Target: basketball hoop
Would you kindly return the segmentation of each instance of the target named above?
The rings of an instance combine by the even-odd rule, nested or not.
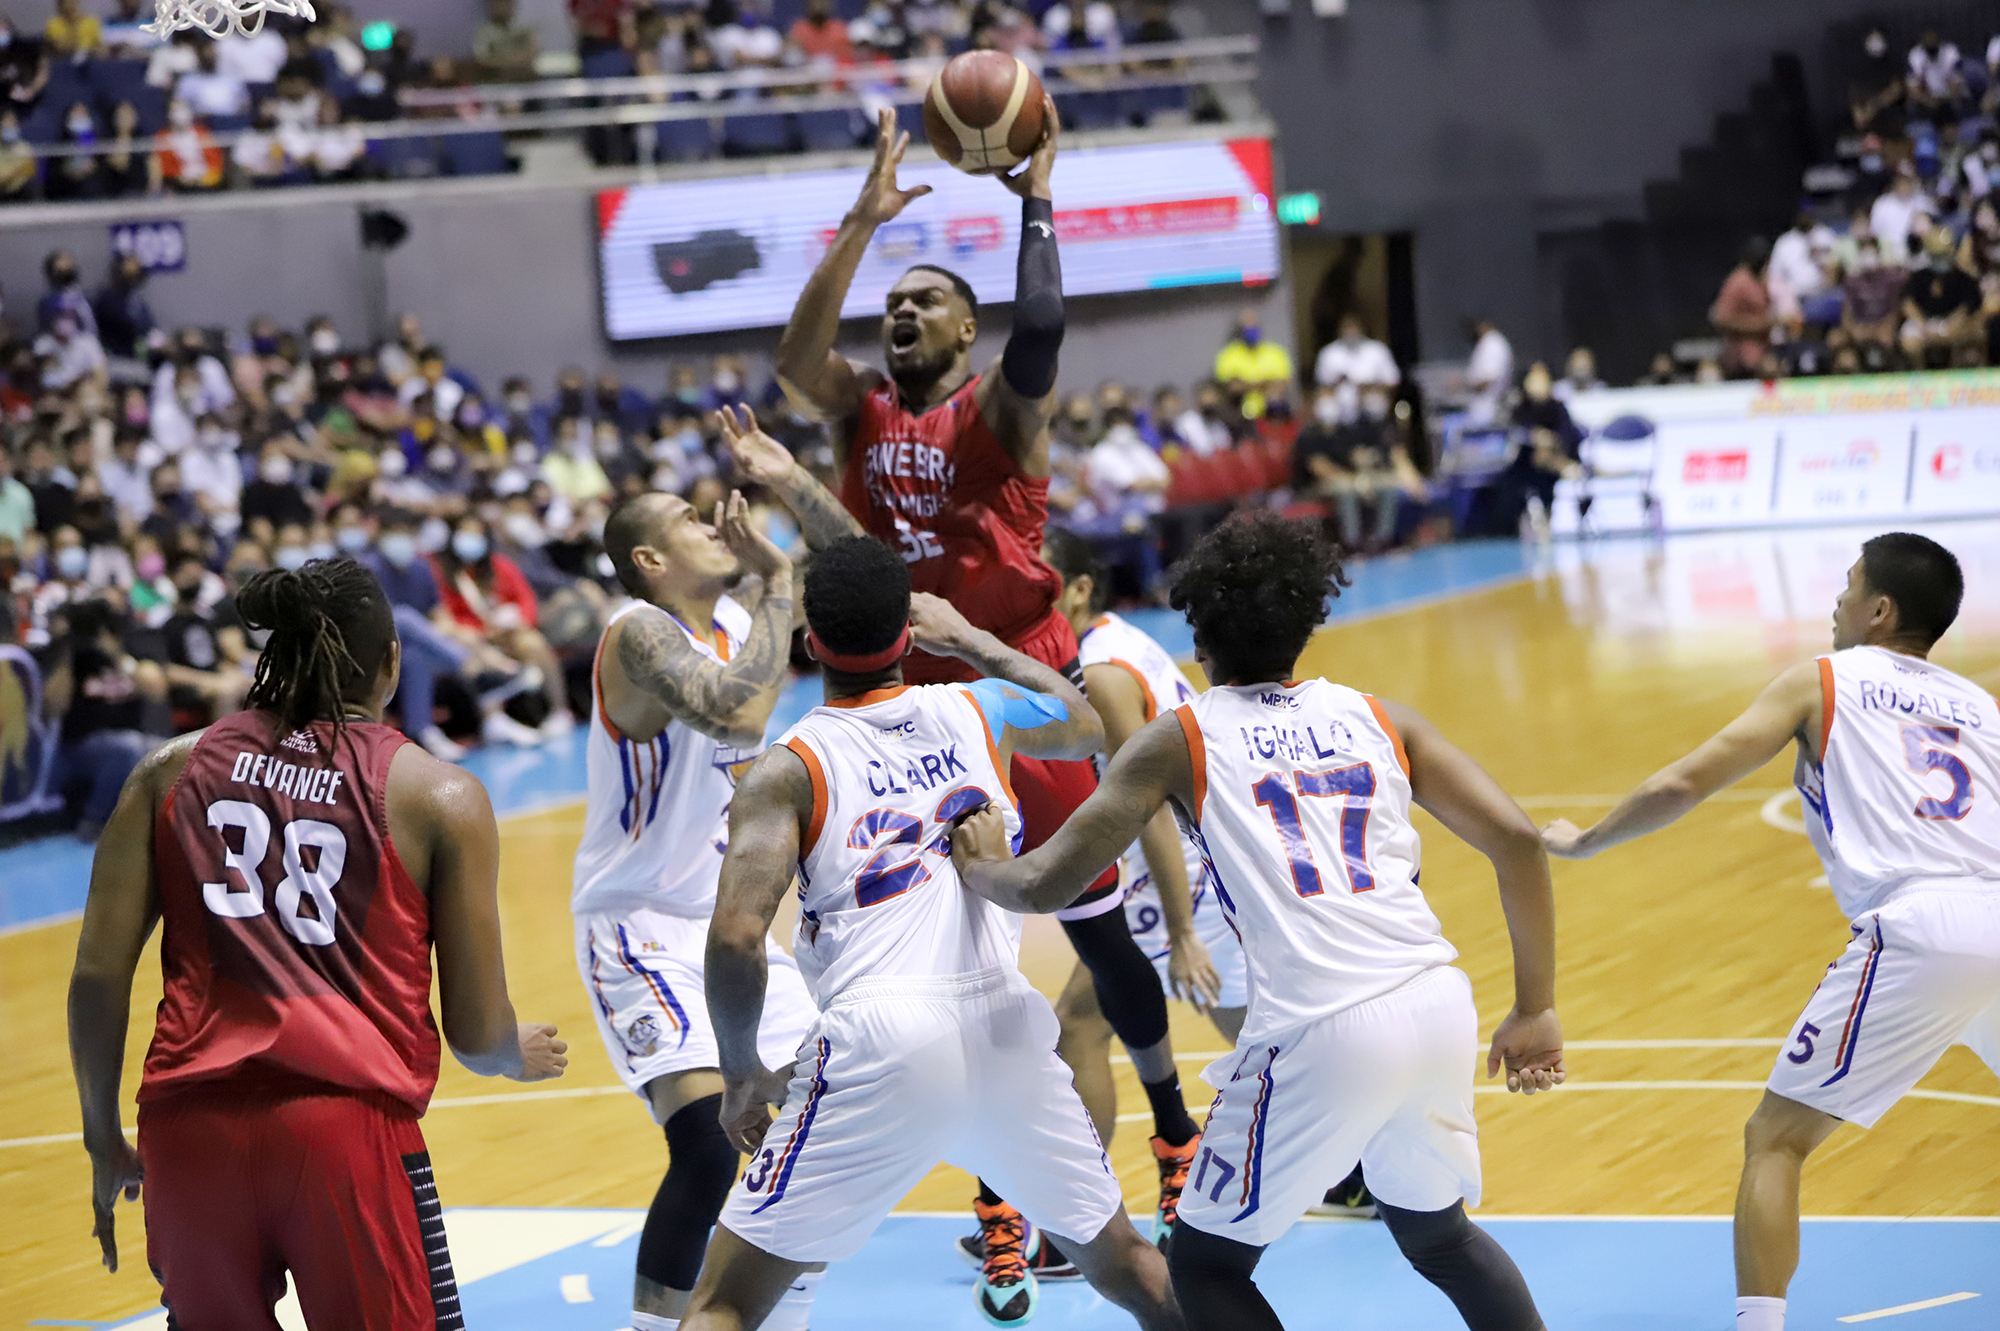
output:
[[[267,14],[301,17],[310,22],[317,19],[311,0],[156,0],[156,17],[152,23],[144,25],[145,31],[164,39],[179,30],[196,29],[217,40],[231,35],[253,36],[261,31]]]

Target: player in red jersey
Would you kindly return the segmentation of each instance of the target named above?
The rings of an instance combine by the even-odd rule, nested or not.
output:
[[[1083,685],[1074,630],[1055,606],[1063,579],[1040,558],[1050,468],[1049,433],[1064,315],[1050,182],[1057,152],[1056,113],[1045,106],[1049,135],[1024,168],[1001,182],[1023,200],[1012,329],[999,362],[976,374],[969,359],[978,328],[977,297],[962,277],[924,263],[906,271],[889,292],[881,339],[888,373],[851,361],[833,349],[841,307],[872,236],[930,187],[898,188],[896,170],[908,142],[887,111],[880,118],[874,163],[860,194],[805,288],[778,347],[777,372],[790,400],[828,424],[842,478],[839,504],[782,450],[731,419],[725,431],[741,463],[797,513],[809,544],[823,545],[859,527],[899,549],[910,568],[913,588],[949,600],[971,623]],[[1154,1109],[1164,1223],[1170,1226],[1199,1135],[1180,1092],[1160,980],[1126,928],[1115,866],[1058,918],[1095,982],[1102,1010],[1129,1050]],[[1096,786],[1091,764],[1015,758],[1012,771],[1030,850],[1047,839]],[[965,1243],[968,1256],[1013,1262],[1023,1245],[1044,1279],[1076,1275],[1047,1250],[1023,1244],[1020,1217],[981,1186],[982,1237]],[[905,679],[917,685],[972,678],[964,662],[917,651],[904,664]]]
[[[70,1041],[94,1183],[95,1230],[107,1268],[117,1270],[113,1202],[145,1191],[148,1257],[177,1326],[273,1329],[288,1270],[309,1325],[350,1331],[412,1331],[463,1326],[436,1192],[418,1123],[435,1085],[441,1049],[429,1008],[432,942],[436,945],[445,1039],[473,1072],[531,1081],[562,1075],[565,1047],[550,1025],[517,1025],[505,984],[497,903],[498,828],[483,788],[471,775],[435,759],[380,720],[399,677],[400,646],[383,589],[361,565],[344,559],[262,574],[247,583],[237,602],[247,624],[272,631],[243,711],[165,745],[134,770],[99,844],[69,996]],[[137,1152],[120,1128],[119,1088],[134,969],[155,923],[163,921],[164,993],[140,1085]]]

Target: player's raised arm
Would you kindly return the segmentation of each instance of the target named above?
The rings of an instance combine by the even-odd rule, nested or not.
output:
[[[829,247],[806,284],[780,340],[776,360],[777,379],[795,405],[819,419],[839,421],[855,414],[877,372],[853,364],[834,350],[841,310],[857,268],[878,226],[896,217],[909,203],[931,192],[930,185],[918,185],[906,191],[897,187],[896,170],[909,143],[909,134],[897,132],[893,110],[880,111],[874,161],[857,201],[843,219]]]
[[[1665,827],[1714,794],[1759,769],[1796,738],[1811,746],[1816,759],[1821,738],[1822,700],[1819,662],[1810,660],[1788,670],[1771,683],[1745,711],[1697,749],[1649,777],[1594,826],[1583,830],[1566,820],[1555,820],[1542,832],[1549,852],[1561,858],[1586,859],[1599,851]]]
[[[127,1200],[136,1200],[143,1175],[137,1153],[123,1135],[119,1096],[133,979],[142,950],[160,916],[152,843],[163,769],[176,772],[199,736],[189,734],[161,748],[132,770],[98,844],[68,997],[69,1041],[82,1114],[83,1142],[93,1166],[94,1235],[100,1242],[103,1264],[114,1273],[118,1265],[113,1208],[121,1191]]]
[[[1080,691],[1058,671],[1012,649],[991,633],[973,627],[951,603],[924,592],[911,597],[910,632],[914,644],[934,654],[951,656],[966,662],[999,686],[980,695],[996,744],[1008,759],[1015,752],[1038,758],[1081,760],[1101,750],[1104,736],[1103,723]]]
[[[812,818],[812,784],[804,762],[788,747],[774,746],[757,759],[741,782],[731,803],[729,836],[706,946],[704,994],[716,1037],[725,1086],[720,1119],[732,1142],[741,1150],[755,1152],[771,1118],[769,1107],[783,1104],[789,1071],[766,1069],[758,1050],[758,1033],[767,983],[766,939],[777,908],[792,882],[799,856],[802,826]]]
[[[485,788],[470,774],[406,745],[391,764],[388,796],[396,823],[409,825],[421,845],[437,963],[442,1032],[459,1062],[478,1074],[532,1082],[562,1076],[567,1047],[552,1025],[517,1022],[506,983],[497,896],[499,853],[497,826]]]
[[[718,412],[722,435],[740,472],[749,480],[767,487],[793,513],[810,548],[816,550],[845,537],[867,534],[859,522],[785,447],[760,429],[753,411],[746,404],[740,410],[725,405]]]
[[[1036,477],[1049,474],[1047,425],[1053,414],[1058,358],[1065,331],[1065,314],[1050,181],[1058,149],[1059,115],[1046,93],[1043,113],[1046,135],[1028,162],[1001,182],[1022,199],[1022,218],[1013,325],[997,371],[984,374],[976,391],[981,410],[990,429],[1015,462]]]
[[[793,573],[790,559],[750,523],[748,503],[734,492],[725,506],[717,506],[716,531],[740,560],[743,572],[762,577],[765,590],[752,615],[752,626],[743,647],[725,664],[699,652],[683,631],[663,614],[630,614],[607,631],[616,635],[614,659],[626,682],[657,700],[675,718],[721,742],[749,748],[759,744],[788,668],[794,606]],[[648,547],[637,547],[630,554],[635,566],[647,567],[662,555]]]
[[[1097,790],[1042,846],[1025,856],[1012,859],[1005,830],[997,816],[970,818],[953,833],[953,859],[967,888],[1007,909],[1024,913],[1050,913],[1067,907],[1130,845],[1171,796],[1187,808],[1193,808],[1192,760],[1177,716],[1169,714],[1144,727],[1113,759]]]
[[[1531,819],[1477,762],[1454,746],[1413,708],[1384,700],[1381,705],[1393,723],[1406,754],[1414,801],[1490,860],[1494,867],[1514,957],[1515,1007],[1496,1031],[1488,1060],[1489,1078],[1505,1063],[1509,1089],[1529,1093],[1550,1088],[1564,1080],[1561,1033],[1554,1002],[1555,938],[1553,893],[1547,857]]]

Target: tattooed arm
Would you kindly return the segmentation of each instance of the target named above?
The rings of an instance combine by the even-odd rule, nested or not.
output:
[[[718,413],[724,438],[734,460],[745,478],[770,489],[797,518],[809,548],[817,550],[848,536],[867,534],[853,515],[782,446],[759,428],[753,412],[745,405],[739,417],[736,410],[725,406]]]

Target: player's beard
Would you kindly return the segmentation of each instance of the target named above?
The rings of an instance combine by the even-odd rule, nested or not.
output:
[[[896,384],[902,397],[908,402],[926,402],[933,388],[954,367],[958,354],[947,348],[940,348],[932,354],[921,359],[905,359],[901,366],[891,362],[889,374]]]

